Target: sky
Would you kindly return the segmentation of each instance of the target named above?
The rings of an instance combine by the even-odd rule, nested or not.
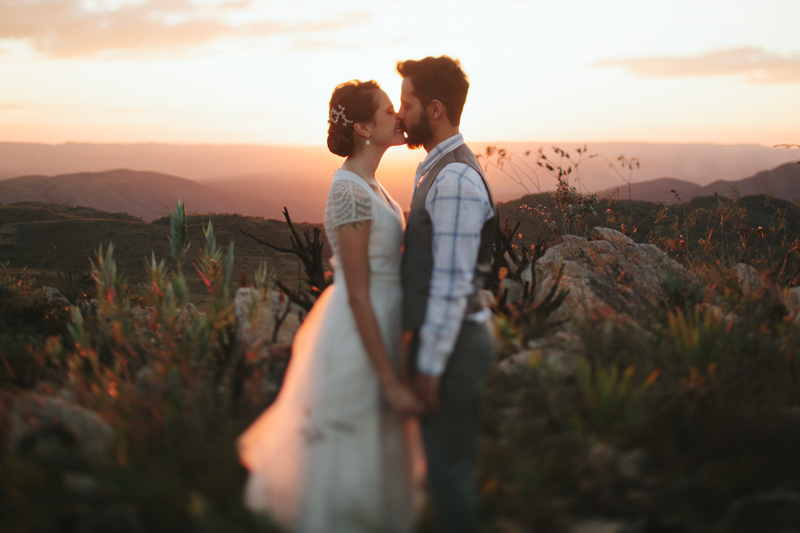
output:
[[[459,59],[472,82],[460,129],[469,141],[634,141],[688,143],[755,144],[800,143],[800,3],[796,0],[650,0],[576,0],[569,2],[533,0],[494,0],[490,2],[413,0],[0,0],[0,141],[39,142],[145,142],[324,146],[330,94],[337,84],[352,79],[376,79],[397,105],[401,80],[394,67],[398,60],[446,54]]]

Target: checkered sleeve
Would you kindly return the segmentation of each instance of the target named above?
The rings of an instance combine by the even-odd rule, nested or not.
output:
[[[473,282],[482,228],[486,220],[493,215],[491,204],[481,177],[473,168],[461,163],[453,163],[446,166],[438,176],[426,200],[426,208],[432,220],[433,270],[425,318],[419,332],[420,342],[418,357],[418,369],[427,374],[437,376],[443,373],[448,359],[452,353],[466,310],[467,298],[474,290]]]

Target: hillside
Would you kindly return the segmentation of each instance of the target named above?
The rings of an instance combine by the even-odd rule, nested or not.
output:
[[[247,216],[281,217],[282,203],[271,198],[247,196],[247,192],[243,190],[238,193],[222,187],[213,187],[179,177],[158,173],[119,169],[103,172],[89,172],[51,176],[26,176],[0,181],[0,202],[6,204],[29,201],[84,206],[107,212],[123,212],[149,221],[167,215],[178,199],[183,199],[189,213],[197,214],[214,213],[236,213]]]
[[[661,178],[655,180],[639,183],[632,183],[630,192],[632,200],[638,200],[652,202],[663,201],[669,203],[675,203],[678,201],[673,190],[677,193],[681,200],[689,199],[698,196],[698,191],[702,190],[701,186],[697,184],[673,178]],[[601,197],[610,196],[626,199],[630,198],[627,185],[624,184],[617,188],[607,189],[597,194]]]
[[[733,187],[739,188],[739,196],[745,196],[757,194],[771,194],[778,198],[789,199],[800,197],[800,163],[787,163],[771,170],[763,171],[751,177],[736,181],[716,181],[700,189],[696,196],[710,196],[716,194],[726,194]]]
[[[21,176],[52,176],[81,173],[100,173],[112,169],[126,168],[177,176],[222,189],[224,198],[229,193],[246,197],[253,209],[235,210],[240,214],[280,218],[281,206],[288,205],[296,220],[322,222],[329,180],[335,169],[341,165],[342,159],[329,153],[324,145],[288,147],[261,145],[179,145],[154,143],[108,144],[77,143],[49,144],[0,142],[0,181]],[[589,153],[599,156],[581,162],[580,174],[582,187],[592,192],[626,186],[608,163],[615,163],[619,154],[639,159],[641,166],[632,175],[634,184],[669,177],[704,186],[719,180],[738,180],[799,158],[797,151],[757,145],[733,145],[622,142],[600,142],[588,144]],[[410,151],[402,146],[387,151],[376,176],[402,206],[410,206],[411,186],[417,164],[425,157],[424,150]],[[514,142],[477,140],[467,138],[468,145],[474,152],[484,154],[487,145],[495,145],[508,150],[531,179],[535,181],[535,153],[540,146],[552,157],[551,145],[571,150],[583,142],[540,141]],[[520,179],[531,192],[539,192],[525,176],[510,176],[496,168],[488,167],[487,176],[496,199],[503,201],[515,199],[528,192],[515,178]],[[547,173],[539,172],[541,191],[552,190],[557,184]],[[82,204],[95,206],[107,211],[133,211],[117,206]],[[210,210],[216,212],[235,212],[226,206]],[[69,199],[51,198],[47,201],[74,203]],[[0,191],[0,202],[7,203],[12,200],[4,199]]]
[[[80,273],[89,270],[89,259],[100,244],[114,243],[114,255],[120,270],[131,284],[146,283],[144,260],[149,259],[152,250],[158,260],[167,259],[168,266],[173,267],[168,242],[169,218],[165,217],[150,223],[128,216],[75,208],[68,206],[38,203],[26,203],[13,205],[0,205],[0,260],[11,268]],[[202,293],[206,290],[190,263],[197,260],[202,240],[202,227],[207,225],[209,220],[213,222],[218,244],[226,248],[231,239],[235,241],[234,283],[237,287],[243,275],[252,282],[252,274],[262,259],[266,259],[269,268],[273,269],[278,277],[288,282],[296,283],[300,263],[294,255],[278,253],[259,244],[250,238],[238,232],[239,228],[277,245],[291,247],[286,221],[224,214],[223,215],[189,216],[188,231],[190,245],[185,272],[192,292]],[[307,224],[295,224],[298,231],[314,227]],[[327,245],[324,253],[330,253]],[[160,215],[168,214],[168,209]]]
[[[772,195],[780,199],[789,200],[800,197],[800,164],[793,162],[784,164],[773,169],[760,172],[752,176],[739,180],[718,180],[704,186],[672,178],[664,178],[643,182],[631,184],[631,199],[654,202],[661,201],[673,204],[679,202],[672,190],[677,192],[682,202],[699,197],[719,195],[727,195],[732,188],[738,189],[740,197],[764,194]],[[601,197],[611,195],[628,199],[628,186],[624,184],[617,188],[606,189],[598,193]]]
[[[601,226],[619,228],[618,223],[608,223],[608,209],[612,215],[621,214],[626,224],[631,214],[637,230],[637,240],[646,242],[658,236],[676,236],[676,231],[667,227],[667,222],[659,223],[657,232],[655,221],[662,209],[657,203],[640,200],[627,201],[610,198],[602,198],[596,207],[597,216],[588,221],[587,227]],[[762,227],[767,229],[766,244],[778,250],[782,244],[780,234],[769,229],[779,217],[785,217],[787,234],[800,238],[800,206],[792,202],[761,194],[742,197],[739,201],[739,206],[747,211],[744,221],[750,228]],[[552,233],[536,222],[524,207],[541,203],[553,210],[553,201],[549,194],[540,195],[536,194],[508,202],[498,203],[501,225],[507,221],[512,228],[519,222],[525,245],[535,244],[538,239],[552,239]],[[667,206],[666,219],[673,219],[680,213],[696,213],[695,222],[685,228],[687,238],[694,241],[709,235],[709,224],[717,222],[708,218],[723,199],[713,196],[701,196],[681,203]]]

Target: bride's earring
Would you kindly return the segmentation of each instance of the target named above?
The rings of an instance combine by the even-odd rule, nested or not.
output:
[[[366,146],[369,146],[371,144],[369,139],[367,139],[366,142]]]

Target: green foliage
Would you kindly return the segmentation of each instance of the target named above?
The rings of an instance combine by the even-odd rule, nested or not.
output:
[[[800,208],[790,203],[766,196],[755,196],[740,198],[736,189],[732,189],[728,195],[694,199],[690,202],[662,209],[656,218],[653,233],[653,242],[688,267],[704,274],[712,284],[738,263],[749,264],[764,272],[779,285],[786,286],[797,283],[800,264]]]
[[[18,351],[34,364],[26,377],[29,385],[44,377],[53,379],[53,385],[69,388],[81,404],[93,409],[113,426],[117,436],[110,454],[87,472],[97,483],[103,498],[89,501],[67,491],[56,470],[13,454],[0,456],[0,469],[10,474],[0,476],[0,514],[18,529],[35,522],[41,530],[50,530],[67,517],[84,529],[108,530],[121,520],[134,520],[142,531],[196,530],[201,531],[276,531],[266,519],[256,517],[242,507],[241,493],[246,473],[236,462],[235,439],[268,400],[262,393],[243,397],[244,353],[232,346],[233,314],[230,289],[234,252],[232,241],[225,249],[218,246],[213,224],[208,223],[195,269],[205,284],[211,308],[202,314],[189,304],[189,291],[178,261],[184,257],[177,252],[174,272],[152,252],[144,265],[148,281],[148,308],[133,308],[114,259],[115,245],[99,246],[91,263],[96,292],[96,302],[57,311],[25,280],[17,281],[0,270],[0,316],[4,328],[25,325],[28,335],[42,339]],[[185,251],[185,214],[180,204],[170,223],[172,251]],[[266,298],[273,276],[263,261],[254,277],[261,298]],[[125,517],[102,513],[103,501],[123,501],[133,509]],[[17,362],[4,348],[1,370]],[[47,339],[37,336],[44,332],[62,335]],[[17,363],[15,380],[19,383],[22,366]],[[0,333],[1,348],[7,337]]]
[[[716,309],[709,307],[702,309],[698,306],[685,314],[679,307],[668,314],[668,322],[670,334],[675,346],[675,351],[683,358],[683,366],[689,369],[704,371],[721,363],[725,355],[729,353],[727,343],[730,338],[729,334],[733,324],[730,322],[726,325],[720,309]]]
[[[669,206],[615,199],[594,200],[581,191],[577,166],[588,157],[583,147],[574,155],[565,151],[537,155],[534,163],[496,149],[503,170],[538,187],[538,173],[554,178],[560,189],[501,206],[510,221],[502,254],[515,254],[516,280],[556,237],[609,222],[637,240],[649,239],[693,272],[693,277],[669,273],[662,283],[667,296],[665,304],[620,326],[599,322],[573,326],[583,345],[583,356],[573,366],[553,361],[550,354],[532,352],[530,363],[513,374],[494,372],[485,391],[480,478],[486,513],[498,530],[569,531],[578,518],[603,516],[640,524],[643,531],[721,532],[730,503],[746,495],[775,490],[800,491],[796,444],[800,438],[800,333],[780,300],[780,289],[797,284],[800,210],[790,203],[764,197],[715,197]],[[221,246],[246,219],[216,215],[213,223],[187,216],[181,202],[174,214],[153,224],[118,219],[103,230],[127,246],[99,246],[91,265],[97,303],[60,310],[35,289],[31,277],[16,278],[0,268],[0,380],[14,386],[70,389],[80,403],[96,411],[115,428],[117,437],[105,462],[82,471],[97,481],[98,494],[87,498],[65,489],[64,471],[15,454],[5,442],[0,457],[0,515],[12,530],[110,530],[125,523],[146,531],[273,531],[241,507],[241,490],[247,473],[237,463],[234,440],[272,398],[261,391],[262,377],[249,381],[246,355],[233,346],[231,296],[234,260],[255,270],[250,315],[255,322],[273,284],[285,278],[285,265],[270,257],[270,270],[257,252],[235,256],[233,243]],[[565,298],[556,286],[548,295],[528,294],[495,320],[505,357],[518,352],[531,340],[554,331],[550,316]],[[134,306],[120,271],[142,261],[138,238],[153,248],[143,268],[129,274],[147,283],[147,309]],[[735,266],[740,260],[757,267],[776,288],[757,294],[745,294],[736,279]],[[47,213],[53,225],[81,222],[88,233],[98,224],[60,211]],[[640,451],[644,459],[626,471],[622,458]],[[638,168],[636,159],[618,160],[623,172]],[[13,261],[35,261],[36,250]],[[202,244],[188,254],[188,239]],[[9,402],[0,390],[0,413]],[[44,231],[31,238],[46,240]]]
[[[675,308],[684,309],[693,308],[705,298],[706,292],[706,286],[704,280],[698,277],[687,278],[681,275],[672,268],[667,268],[665,277],[662,281],[662,285],[665,295],[665,299],[664,304],[667,310],[671,310]]]
[[[661,284],[666,296],[663,304],[620,325],[601,321],[572,325],[582,341],[583,354],[572,370],[563,370],[560,353],[533,353],[529,369],[513,376],[497,372],[491,379],[485,394],[482,469],[484,499],[492,514],[531,530],[569,531],[576,517],[608,517],[642,525],[643,530],[697,532],[726,531],[726,515],[736,499],[781,488],[788,491],[800,491],[800,467],[795,450],[800,428],[796,414],[800,400],[800,329],[782,302],[782,289],[800,283],[800,206],[765,196],[739,197],[735,190],[726,196],[700,198],[670,206],[610,198],[598,202],[600,216],[587,215],[583,224],[612,226],[639,241],[646,239],[660,247],[689,271],[668,270]],[[575,233],[575,226],[542,224],[547,213],[555,220],[566,220],[554,197],[540,193],[500,207],[508,227],[523,228],[514,237],[524,248],[549,235]],[[518,358],[530,335],[520,323],[538,324],[534,309],[495,322],[507,354]],[[750,264],[764,274],[757,289],[742,286],[735,267],[740,263]],[[518,158],[501,150],[495,152],[505,171],[524,177]],[[630,173],[639,161],[622,157],[619,164]],[[757,519],[761,524],[772,518],[767,513]]]
[[[495,489],[484,496],[496,515],[508,517],[531,529],[563,531],[575,516],[605,516],[632,522],[680,524],[680,530],[699,533],[721,527],[730,503],[746,494],[768,492],[778,485],[788,490],[800,489],[794,441],[800,434],[800,426],[793,414],[800,403],[800,329],[786,320],[774,318],[766,307],[756,307],[746,296],[731,293],[724,305],[748,318],[744,321],[705,303],[644,314],[624,326],[598,322],[577,329],[585,348],[573,375],[560,376],[548,365],[547,353],[539,355],[527,373],[512,376],[496,374],[490,382],[485,401],[484,433],[492,442],[485,444],[482,475]],[[629,474],[622,460],[629,453],[643,458]]]
[[[49,377],[56,369],[53,358],[57,357],[60,350],[59,340],[66,332],[69,310],[61,305],[51,301],[39,290],[34,287],[34,279],[27,275],[19,277],[10,275],[4,266],[0,270],[0,383],[12,383],[25,387],[32,387],[37,380]]]
[[[175,214],[170,210],[170,234],[169,239],[172,256],[179,270],[182,268],[186,253],[190,246],[187,240],[188,229],[187,228],[187,220],[184,203],[180,200],[178,200]]]
[[[588,421],[594,431],[602,438],[609,439],[617,435],[622,427],[632,422],[637,416],[641,416],[643,406],[641,400],[646,390],[657,378],[660,371],[653,371],[639,386],[634,386],[634,377],[635,369],[631,364],[621,373],[617,364],[613,364],[606,367],[583,358],[578,361],[577,370],[578,382],[583,398]]]

